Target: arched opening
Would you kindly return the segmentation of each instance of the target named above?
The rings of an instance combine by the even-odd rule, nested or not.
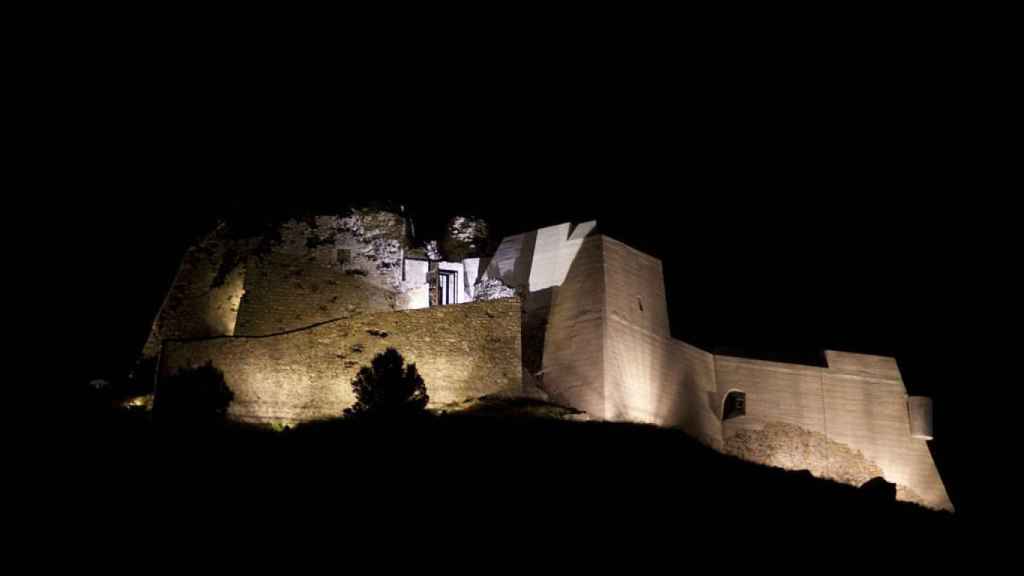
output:
[[[738,390],[731,390],[725,397],[723,401],[722,420],[724,421],[744,416],[746,415],[746,393]]]

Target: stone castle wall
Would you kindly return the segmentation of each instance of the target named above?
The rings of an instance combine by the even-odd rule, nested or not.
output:
[[[405,220],[397,214],[374,211],[356,211],[347,217],[325,216],[285,222],[275,230],[277,235],[268,245],[269,249],[248,257],[245,293],[239,308],[236,335],[262,335],[297,329],[363,312],[395,311],[402,279],[402,266],[405,243]]]
[[[321,216],[284,222],[253,236],[239,236],[225,223],[188,250],[152,328],[143,356],[156,357],[163,341],[221,336],[265,334],[295,329],[351,315],[355,311],[376,311],[395,310],[402,281],[401,267],[406,243],[406,223],[401,215],[375,210],[355,210],[347,216]]]
[[[877,470],[900,487],[901,497],[941,509],[952,508],[925,441],[911,436],[906,391],[894,359],[830,352],[826,368],[717,356],[671,338],[661,261],[594,232],[594,223],[555,226],[504,239],[493,258],[485,259],[483,278],[521,294],[524,302],[504,300],[400,312],[408,285],[402,280],[404,220],[393,214],[357,213],[347,218],[325,217],[283,224],[273,242],[226,239],[220,230],[188,252],[147,345],[147,354],[156,354],[161,341],[231,335],[239,337],[166,344],[162,374],[211,361],[223,369],[236,395],[231,416],[241,421],[287,423],[337,416],[352,402],[350,382],[360,366],[391,345],[420,367],[435,405],[536,385],[554,402],[580,409],[596,418],[642,422],[681,428],[709,445],[757,461],[855,483]],[[722,402],[731,389],[747,393],[747,415],[722,422]]]
[[[173,283],[157,316],[143,352],[144,357],[155,357],[159,352],[161,342],[168,339],[195,338],[229,335],[233,333],[240,302],[243,293],[246,271],[244,253],[248,246],[226,237],[224,227],[220,227],[186,251]]]
[[[272,254],[250,258],[247,267],[244,296],[241,301],[234,335],[249,336],[272,334],[301,328],[362,313],[391,311],[395,309],[396,295],[358,273],[344,272],[337,267],[326,266],[316,259],[297,258],[284,254]]]
[[[820,476],[850,483],[863,483],[865,470],[881,470],[886,480],[901,487],[900,497],[937,509],[953,509],[925,440],[914,438],[911,433],[907,393],[894,359],[829,351],[827,368],[716,356],[716,377],[720,399],[731,389],[746,392],[746,415],[722,422],[723,436],[728,451],[756,461],[815,471]]]
[[[657,393],[663,383],[671,382],[673,371],[666,354],[669,334],[667,310],[661,262],[610,238],[596,237],[600,242],[604,291],[603,300],[605,361],[604,372],[605,406],[604,417],[613,420],[626,420],[655,423],[658,411],[667,407],[657,403]]]
[[[748,360],[714,355],[670,338],[661,262],[610,238],[597,235],[588,237],[577,247],[562,284],[529,294],[533,298],[550,291],[551,306],[544,342],[542,387],[552,400],[582,410],[600,419],[642,422],[681,428],[716,449],[725,449],[756,461],[810,470],[835,480],[852,483],[871,480],[864,475],[875,471],[900,487],[900,497],[939,509],[952,508],[925,441],[911,435],[906,391],[894,359],[828,351],[829,368]],[[747,415],[722,422],[722,403],[732,389],[747,393]],[[760,453],[765,445],[778,447],[769,458]],[[537,277],[536,267],[542,260],[534,256],[531,277]],[[555,256],[565,250],[548,247],[546,252]],[[797,430],[799,438],[779,439]]]
[[[721,425],[713,409],[715,391],[714,360],[711,354],[670,338],[661,262],[608,237],[595,235],[587,237],[574,249],[574,257],[561,285],[531,294],[534,299],[549,291],[551,303],[544,343],[542,388],[553,401],[569,405],[602,419],[640,422],[682,428],[711,446],[721,447]]]
[[[245,423],[290,424],[340,416],[354,401],[350,383],[360,369],[388,347],[395,347],[408,362],[414,362],[425,381],[432,406],[438,407],[496,393],[518,394],[521,390],[521,304],[516,298],[419,310],[363,314],[344,320],[290,333],[263,337],[238,337],[165,343],[160,370],[162,379],[182,369],[210,363],[222,370],[235,398],[228,412],[231,418]]]
[[[605,372],[604,321],[604,284],[602,238],[593,236],[584,241],[566,275],[564,282],[559,287],[549,288],[530,294],[533,299],[550,299],[550,309],[546,316],[546,324],[534,321],[544,332],[531,335],[533,346],[541,346],[543,360],[541,386],[553,402],[577,408],[601,419],[605,414],[604,376]],[[548,312],[543,306],[537,306],[539,312]]]

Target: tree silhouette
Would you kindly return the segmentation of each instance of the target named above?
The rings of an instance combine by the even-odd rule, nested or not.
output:
[[[180,370],[172,376],[161,382],[154,401],[154,418],[157,422],[201,426],[223,423],[234,394],[226,384],[223,373],[210,363],[200,367]]]
[[[346,416],[366,416],[399,417],[410,416],[424,413],[429,399],[423,379],[419,375],[415,364],[404,365],[404,358],[395,348],[389,348],[372,360],[370,367],[363,367],[351,384],[357,400],[355,404],[344,411]]]

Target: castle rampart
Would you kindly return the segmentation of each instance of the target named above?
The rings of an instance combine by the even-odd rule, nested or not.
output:
[[[751,460],[812,473],[858,486],[879,475],[900,486],[900,498],[944,510],[952,507],[926,443],[932,434],[930,401],[909,398],[894,358],[828,351],[824,367],[761,361],[713,354],[671,338],[662,262],[596,231],[596,223],[563,224],[505,238],[492,256],[449,261],[430,251],[414,254],[403,241],[406,226],[397,215],[358,213],[347,218],[325,217],[283,225],[278,240],[269,244],[257,238],[230,240],[221,231],[189,251],[146,348],[151,355],[163,343],[161,375],[209,362],[222,369],[236,397],[229,414],[241,421],[286,424],[337,416],[353,402],[350,380],[376,353],[393,346],[421,370],[434,406],[453,404],[495,393],[540,395],[600,419],[639,422],[681,428],[711,447]]]

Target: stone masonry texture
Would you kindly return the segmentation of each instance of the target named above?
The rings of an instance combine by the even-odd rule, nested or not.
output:
[[[236,421],[283,425],[339,417],[354,401],[351,382],[361,367],[368,365],[374,356],[392,346],[410,363],[415,363],[426,384],[434,408],[496,393],[518,394],[521,389],[521,303],[515,298],[419,310],[363,314],[294,332],[262,337],[229,337],[204,340],[165,342],[161,367],[161,381],[177,371],[210,363],[222,371],[235,396],[228,415]]]

